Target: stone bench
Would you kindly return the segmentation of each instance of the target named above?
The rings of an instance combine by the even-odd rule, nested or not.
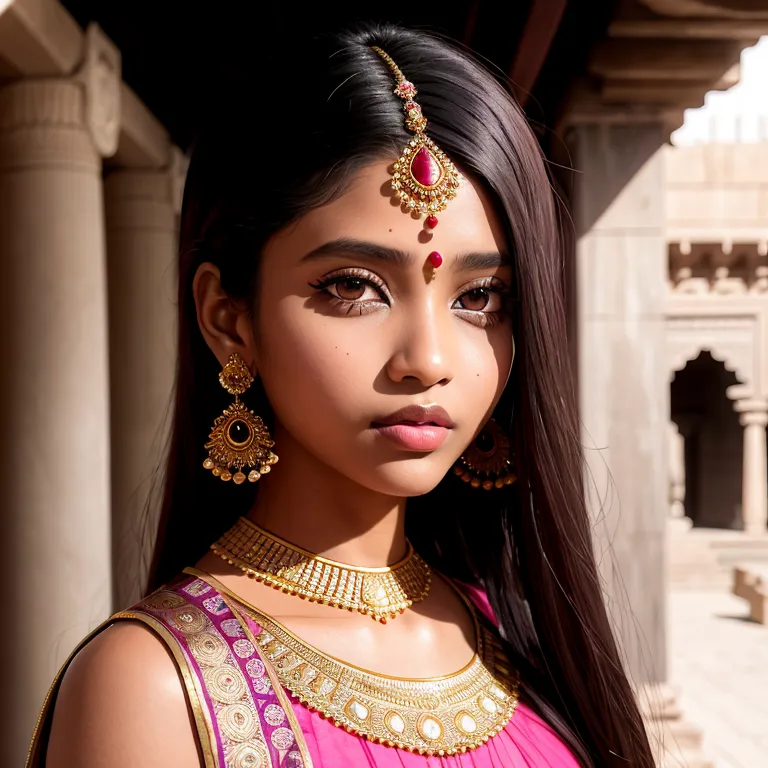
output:
[[[733,594],[746,600],[749,605],[749,615],[752,620],[763,625],[768,625],[768,564],[755,563],[738,565],[734,568],[732,590]]]

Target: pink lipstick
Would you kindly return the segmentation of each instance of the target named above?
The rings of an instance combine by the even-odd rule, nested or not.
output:
[[[440,448],[454,425],[448,413],[442,407],[434,405],[428,406],[412,405],[401,409],[385,417],[375,419],[370,425],[381,435],[402,449],[417,452],[430,452]]]

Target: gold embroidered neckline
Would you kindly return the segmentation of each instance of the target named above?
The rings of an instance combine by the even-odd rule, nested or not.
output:
[[[265,659],[271,663],[281,684],[308,708],[318,712],[335,724],[372,741],[427,755],[450,755],[476,748],[503,729],[514,714],[517,703],[517,677],[510,669],[497,637],[478,621],[476,612],[467,599],[461,595],[471,611],[475,625],[477,650],[468,664],[457,672],[436,678],[409,679],[390,676],[357,667],[309,645],[280,623],[258,610],[206,575],[214,587],[233,598],[244,613],[254,619],[262,630],[255,639]]]

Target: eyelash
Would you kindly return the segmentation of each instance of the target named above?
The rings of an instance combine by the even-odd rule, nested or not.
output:
[[[390,298],[383,283],[368,271],[357,269],[349,269],[322,277],[317,283],[309,283],[310,287],[323,293],[328,297],[332,306],[344,311],[347,315],[357,312],[360,316],[375,310],[382,301],[389,306]],[[458,311],[470,322],[483,328],[490,328],[503,320],[508,313],[508,307],[511,299],[509,290],[498,280],[492,277],[487,277],[475,281],[469,286],[455,299],[454,304],[470,292],[481,289],[498,296],[502,306],[500,310],[489,312],[478,310],[470,310],[458,307]],[[363,286],[372,287],[379,295],[381,301],[369,299],[365,300],[356,300],[344,299],[331,293],[329,288],[351,279],[358,279]]]
[[[373,274],[364,270],[354,269],[349,269],[322,278],[316,283],[309,283],[310,287],[323,293],[328,297],[332,306],[344,310],[347,315],[357,311],[360,316],[374,310],[376,305],[382,303],[374,300],[352,300],[344,299],[331,293],[329,288],[351,279],[357,279],[365,286],[373,288],[379,295],[382,301],[388,303],[389,299],[385,291],[383,282],[376,280]]]

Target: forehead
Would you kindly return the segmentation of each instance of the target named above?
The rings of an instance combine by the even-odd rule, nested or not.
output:
[[[341,236],[380,243],[406,252],[426,255],[437,247],[445,255],[480,250],[487,251],[496,250],[501,252],[506,251],[502,228],[484,191],[477,185],[465,177],[456,197],[438,217],[439,225],[433,230],[425,230],[424,219],[417,219],[402,209],[390,186],[392,162],[382,159],[364,167],[351,178],[348,189],[331,203],[309,212],[292,226],[275,236],[273,242],[296,253],[297,257],[323,243],[331,241]]]

